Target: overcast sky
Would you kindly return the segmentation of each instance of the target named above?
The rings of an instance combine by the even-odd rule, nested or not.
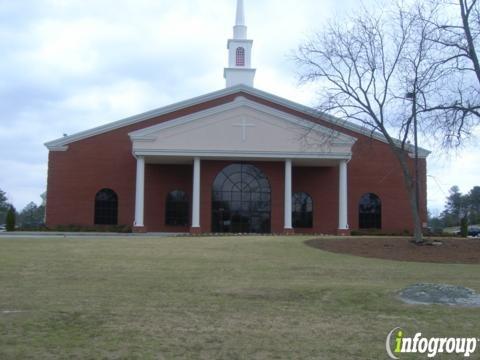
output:
[[[46,188],[48,152],[42,144],[47,141],[159,107],[224,88],[223,69],[227,62],[226,40],[231,37],[236,0],[0,0],[0,189],[6,191],[9,199],[20,210],[30,201],[40,202],[40,195]],[[314,107],[317,101],[313,87],[299,87],[294,63],[290,59],[291,52],[313,32],[321,29],[325,21],[342,13],[355,11],[358,1],[348,0],[245,0],[249,37],[254,39],[253,65],[257,68],[256,88]],[[473,144],[457,153],[449,155],[434,153],[429,160],[428,177],[429,208],[435,213],[441,210],[449,188],[457,184],[464,193],[475,185],[480,185],[478,179],[480,159],[479,148]]]

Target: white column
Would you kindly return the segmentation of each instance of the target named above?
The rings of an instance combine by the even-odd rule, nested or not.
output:
[[[348,219],[348,185],[347,164],[347,160],[342,160],[339,165],[339,230],[349,230]]]
[[[284,226],[285,230],[292,230],[292,160],[288,159],[285,162],[285,198],[284,203],[285,201],[284,208]]]
[[[136,187],[135,208],[135,216],[134,227],[144,227],[144,196],[145,164],[145,160],[143,156],[138,156],[137,159]]]
[[[193,179],[193,189],[192,212],[192,228],[200,228],[200,186],[201,162],[199,157],[194,158]]]

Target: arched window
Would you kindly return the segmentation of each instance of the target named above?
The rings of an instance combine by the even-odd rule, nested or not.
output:
[[[236,49],[236,66],[245,66],[245,49],[242,47],[240,47]]]
[[[96,194],[95,201],[95,225],[118,225],[118,199],[117,195],[113,190],[109,189],[102,189]]]
[[[303,192],[294,193],[292,197],[292,224],[294,228],[313,228],[313,201],[310,195]]]
[[[375,194],[371,193],[365,193],[361,198],[359,204],[359,229],[382,229],[381,208],[381,201],[379,197]]]
[[[270,233],[271,225],[271,189],[269,181],[266,175],[254,165],[241,163],[239,164],[232,164],[223,169],[214,180],[212,188],[212,231],[216,233]]]
[[[189,201],[187,196],[185,192],[176,190],[169,193],[167,197],[166,204],[165,221],[166,225],[177,226],[189,226]]]

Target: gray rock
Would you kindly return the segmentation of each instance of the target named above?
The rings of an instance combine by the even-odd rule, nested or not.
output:
[[[473,290],[468,288],[443,284],[433,284],[425,283],[423,284],[416,284],[408,287],[401,291],[399,295],[401,300],[409,304],[417,304],[428,305],[435,304],[455,306],[476,307],[480,307],[480,294],[478,294]]]

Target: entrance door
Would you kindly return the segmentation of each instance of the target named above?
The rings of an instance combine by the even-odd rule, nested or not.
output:
[[[213,184],[212,194],[212,231],[218,233],[270,233],[271,215],[271,189],[268,179],[263,172],[253,165],[247,164],[232,164],[223,169],[217,176]]]

